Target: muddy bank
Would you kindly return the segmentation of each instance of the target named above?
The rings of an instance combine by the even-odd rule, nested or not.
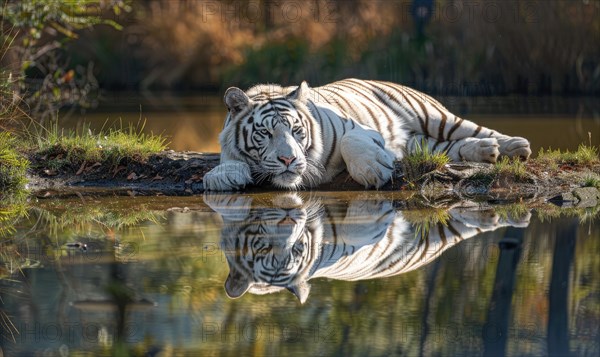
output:
[[[407,180],[401,162],[396,162],[396,169],[392,180],[380,190],[387,191],[410,191],[427,201],[436,201],[449,199],[512,202],[537,198],[551,201],[560,205],[581,206],[596,206],[600,201],[600,192],[596,187],[582,188],[585,178],[591,175],[600,175],[600,164],[582,167],[564,165],[557,170],[550,170],[533,161],[526,163],[527,174],[524,178],[508,174],[498,174],[493,172],[493,165],[476,163],[455,163],[447,165],[441,169],[424,174],[417,180]],[[147,194],[178,195],[188,195],[204,193],[202,178],[204,174],[219,163],[219,154],[165,151],[144,161],[135,161],[123,162],[118,166],[99,163],[83,163],[77,167],[64,167],[56,171],[47,166],[47,158],[30,157],[32,164],[29,173],[29,189],[38,197],[65,187],[119,188]],[[362,186],[353,181],[347,173],[342,173],[331,183],[323,185],[318,189],[335,191],[365,190]],[[264,190],[265,188],[250,188],[248,190]]]

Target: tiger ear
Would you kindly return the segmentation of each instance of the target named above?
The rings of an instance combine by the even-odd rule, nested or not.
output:
[[[302,305],[303,304],[304,304],[308,297],[310,293],[310,291],[311,285],[308,283],[304,281],[294,285],[286,287],[288,291],[292,292],[298,299]]]
[[[249,105],[249,99],[247,95],[240,89],[236,87],[231,87],[226,90],[224,97],[224,101],[229,110],[233,112],[238,112],[240,111]]]
[[[235,274],[234,272],[230,272],[226,280],[225,285],[225,289],[227,296],[233,299],[238,298],[245,294],[249,289],[251,284],[249,280],[241,274]]]
[[[287,95],[287,99],[292,100],[298,101],[304,103],[306,103],[308,99],[309,95],[310,89],[306,81],[302,81],[302,83],[293,91]]]

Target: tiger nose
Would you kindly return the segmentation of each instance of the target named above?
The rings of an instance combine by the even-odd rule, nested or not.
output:
[[[291,157],[279,156],[279,160],[283,162],[286,166],[289,166],[295,159],[295,157]]]

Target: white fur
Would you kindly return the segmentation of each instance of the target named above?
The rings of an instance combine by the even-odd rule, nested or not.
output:
[[[236,87],[226,90],[224,101],[229,109],[224,128],[219,137],[222,149],[220,165],[205,175],[205,190],[220,191],[232,191],[239,190],[250,184],[271,185],[277,188],[295,190],[305,187],[314,187],[330,181],[342,171],[347,170],[353,179],[367,188],[383,186],[392,176],[396,159],[424,144],[432,151],[443,151],[454,161],[496,162],[499,156],[528,158],[531,153],[528,141],[524,138],[507,136],[457,117],[432,98],[407,87],[385,82],[349,79],[312,89],[303,81],[299,87],[282,87],[278,85],[258,85],[245,92]],[[294,124],[303,120],[310,121],[312,130],[303,141],[294,136]],[[255,136],[258,121],[260,130],[269,133],[259,136],[261,143]],[[253,152],[242,152],[242,140],[246,148],[254,147]],[[282,158],[295,158],[288,166]]]

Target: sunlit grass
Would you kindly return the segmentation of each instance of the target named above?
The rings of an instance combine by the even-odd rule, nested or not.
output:
[[[503,157],[494,164],[491,170],[481,171],[474,174],[469,180],[476,182],[488,187],[495,181],[501,178],[510,178],[517,182],[527,182],[530,176],[528,173],[527,168],[525,163],[517,158]]]
[[[410,183],[414,183],[420,180],[427,174],[435,170],[440,169],[451,161],[449,157],[443,152],[432,152],[426,143],[423,142],[416,145],[415,149],[411,152],[405,154],[401,161],[402,167],[406,180]]]
[[[561,165],[580,165],[584,166],[594,164],[599,162],[598,148],[590,145],[580,144],[576,151],[572,152],[568,150],[562,151],[559,149],[554,150],[550,148],[548,149],[541,148],[538,155],[534,160],[542,164],[555,168]]]
[[[596,175],[592,175],[594,176],[589,176],[584,178],[583,187],[594,187],[598,189],[600,189],[600,176]]]
[[[528,176],[526,167],[524,162],[517,158],[511,158],[504,156],[494,164],[493,174],[498,175],[509,175],[514,177],[517,181],[521,181],[526,180]]]
[[[53,124],[50,128],[41,133],[32,134],[33,149],[36,155],[48,158],[47,167],[58,170],[66,166],[75,167],[84,163],[98,163],[116,166],[124,160],[144,161],[151,155],[167,149],[167,142],[165,136],[143,133],[144,124],[139,129],[131,125],[124,129],[113,129],[105,130],[95,133],[87,126],[80,132],[59,130],[57,124]]]
[[[16,151],[17,142],[15,137],[6,132],[0,132],[0,200],[5,193],[24,189],[26,182],[26,173],[29,163],[23,156]]]

